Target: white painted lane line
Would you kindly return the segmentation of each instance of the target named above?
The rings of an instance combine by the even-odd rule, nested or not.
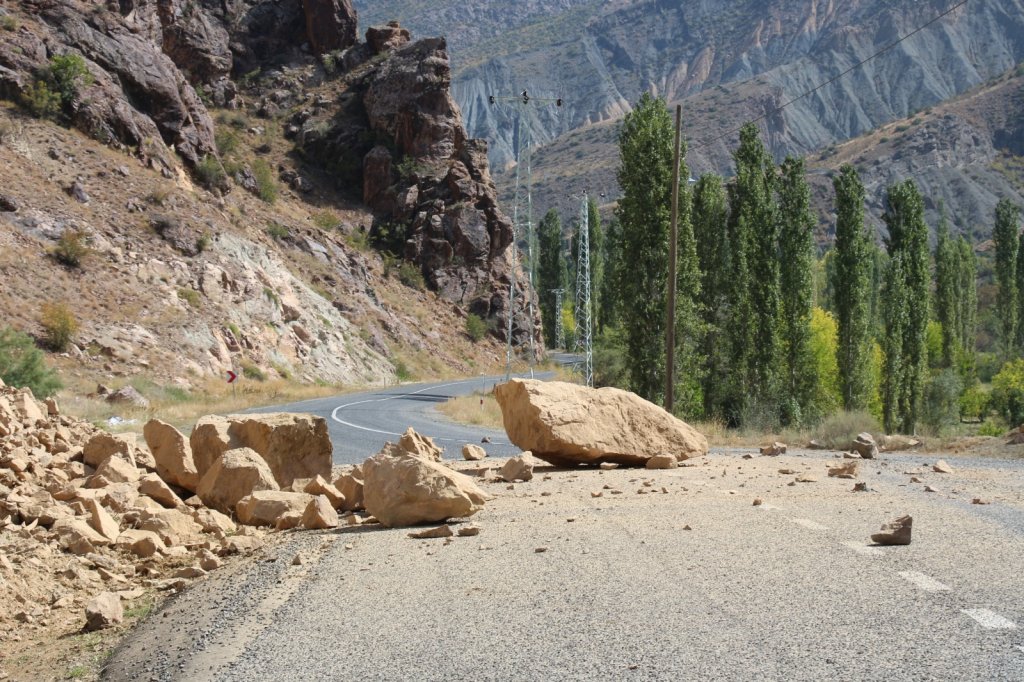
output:
[[[828,528],[809,519],[794,518],[790,520],[798,525],[813,530],[824,531]]]
[[[962,612],[969,616],[979,623],[983,627],[989,629],[1016,629],[1017,625],[1013,622],[987,609],[979,608],[977,609],[964,609]],[[1017,647],[1023,651],[1023,647]]]
[[[419,394],[427,391],[440,389],[465,383],[470,383],[479,381],[474,379],[448,383],[439,385],[431,385],[412,392],[391,395],[381,398],[362,400],[337,406],[331,413],[332,420],[345,426],[359,430],[389,436],[401,437],[400,433],[366,427],[343,420],[337,414],[344,409],[364,404],[384,402]],[[436,441],[449,442],[464,442],[460,440],[435,437],[431,438]],[[508,443],[494,441],[493,445],[508,445]]]
[[[884,556],[885,554],[881,549],[863,544],[862,542],[852,541],[841,543],[861,555],[873,557]]]
[[[922,573],[911,571],[899,572],[900,576],[912,583],[921,589],[929,592],[950,591],[950,587]]]

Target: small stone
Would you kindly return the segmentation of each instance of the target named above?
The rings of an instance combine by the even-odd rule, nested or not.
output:
[[[454,534],[450,526],[446,524],[435,528],[428,529],[418,532],[413,532],[408,534],[408,538],[419,539],[428,539],[452,537]]]
[[[760,506],[763,504],[763,500],[760,498],[755,498],[753,501],[753,505],[751,506]]]
[[[990,502],[982,498],[973,498],[972,500],[972,504],[977,505],[986,505],[990,504]]]
[[[873,459],[878,456],[879,450],[874,438],[870,433],[863,432],[858,435],[851,444],[850,449],[860,454],[863,459]]]
[[[779,442],[775,442],[770,445],[766,446],[760,448],[760,454],[763,456],[770,456],[772,457],[786,454],[788,446],[784,443]]]
[[[543,553],[548,551],[548,548],[545,546],[539,546],[541,547],[536,547],[534,551],[536,553]]]
[[[661,454],[650,457],[644,466],[648,469],[655,469],[659,470],[666,469],[675,469],[678,465],[678,460],[674,455],[668,454]]]
[[[854,492],[868,492],[869,490],[868,486],[866,482],[860,482],[855,484],[852,490]]]
[[[911,483],[921,483],[923,482],[921,478],[917,476],[912,476],[910,480]]]
[[[929,485],[924,486],[924,491],[928,493],[936,493],[939,491],[933,487]]]
[[[797,477],[796,482],[801,483],[811,483],[819,481],[816,477],[808,474],[804,474]]]
[[[687,524],[681,529],[685,531],[690,531],[692,530],[691,526]]]
[[[462,455],[465,461],[478,461],[484,459],[487,455],[486,451],[481,446],[470,444],[465,444],[462,449]]]
[[[470,537],[479,535],[480,531],[481,530],[479,526],[471,525],[459,528],[458,533],[457,533],[459,537]]]
[[[618,463],[608,462],[603,462],[598,466],[602,470],[611,470],[616,469],[620,466]]]
[[[590,494],[592,498],[599,498],[603,497],[603,491],[592,491]]]
[[[299,566],[304,565],[306,561],[302,553],[296,553],[291,562],[291,565],[295,566]]]
[[[932,468],[934,472],[939,473],[945,474],[949,474],[953,473],[953,468],[944,460],[939,460]]]
[[[791,475],[795,474],[795,470],[787,468],[783,468],[778,470],[778,473],[784,475]]]
[[[908,545],[911,543],[912,525],[912,517],[908,516],[902,516],[887,524],[881,527],[882,532],[871,535],[872,542],[882,545]]]
[[[854,460],[859,459],[863,459],[859,453],[855,452],[846,452],[841,456],[845,459],[850,459]]]
[[[850,479],[856,478],[858,473],[859,463],[855,460],[850,460],[840,464],[828,468],[828,476],[837,478]]]
[[[533,477],[533,472],[535,461],[531,453],[527,451],[515,457],[510,458],[502,467],[500,471],[500,475],[502,479],[510,483],[516,481],[530,481]]]

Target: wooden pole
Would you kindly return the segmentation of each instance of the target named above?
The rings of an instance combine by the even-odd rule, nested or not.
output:
[[[681,143],[681,105],[676,106],[674,156],[671,208],[671,226],[669,240],[669,263],[666,326],[666,376],[665,409],[671,413],[674,407],[674,372],[675,338],[676,277],[677,261],[679,182]]]

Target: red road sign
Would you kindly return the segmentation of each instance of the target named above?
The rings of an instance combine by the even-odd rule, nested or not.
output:
[[[228,374],[228,379],[227,383],[231,384],[232,383],[237,379],[237,374],[230,370],[226,373]]]

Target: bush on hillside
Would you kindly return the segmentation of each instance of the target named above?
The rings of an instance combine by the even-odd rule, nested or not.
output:
[[[1024,423],[1024,359],[1018,359],[1005,364],[998,374],[992,380],[993,389],[991,396],[991,405],[1007,422],[1011,428]]]
[[[61,235],[53,252],[53,257],[63,265],[74,268],[81,268],[90,251],[85,234],[79,231],[68,230]]]
[[[878,421],[870,413],[862,411],[840,411],[824,419],[820,425],[814,430],[815,439],[829,449],[840,450],[849,448],[852,441],[862,432],[873,433],[878,433],[880,430]]]
[[[78,321],[65,303],[47,303],[42,306],[40,321],[43,328],[43,339],[48,348],[56,352],[61,352],[65,351],[78,330]]]
[[[42,398],[52,395],[61,388],[61,384],[55,372],[45,365],[43,352],[36,348],[30,336],[8,327],[0,328],[0,378],[7,385],[19,388],[24,387],[30,388],[35,396]]]
[[[960,397],[963,390],[963,384],[957,372],[951,369],[945,369],[935,374],[927,383],[922,404],[922,422],[937,435],[941,435],[943,431],[950,426],[959,422],[960,416]]]
[[[486,336],[488,330],[487,325],[483,319],[475,314],[471,313],[466,317],[465,327],[468,337],[474,342],[478,342]]]

